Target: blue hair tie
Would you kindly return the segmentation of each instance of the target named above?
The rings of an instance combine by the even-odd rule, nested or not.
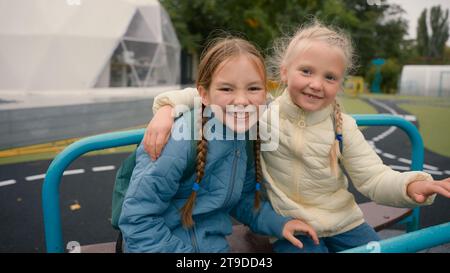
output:
[[[193,191],[197,192],[199,189],[199,183],[194,183],[192,189]]]
[[[340,142],[342,142],[342,134],[336,134],[336,139]]]
[[[261,183],[257,182],[255,187],[256,191],[260,191],[261,187]]]

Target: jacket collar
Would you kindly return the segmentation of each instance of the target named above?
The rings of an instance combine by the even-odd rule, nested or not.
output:
[[[288,91],[285,89],[281,96],[280,95],[279,101],[280,113],[281,117],[285,117],[302,127],[306,126],[310,126],[321,122],[330,117],[333,110],[331,105],[328,106],[318,111],[310,112],[304,110],[295,104],[294,103],[291,98]]]

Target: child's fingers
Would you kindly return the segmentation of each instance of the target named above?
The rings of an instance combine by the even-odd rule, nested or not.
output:
[[[155,160],[157,159],[156,146],[156,133],[151,133],[150,136],[149,140],[147,145],[148,145],[149,152],[152,159]]]
[[[435,183],[432,188],[433,192],[437,193],[448,198],[450,198],[450,191],[449,186],[443,183]]]
[[[149,136],[148,135],[148,130],[146,130],[144,134],[143,141],[144,147],[144,149],[148,154],[149,152],[147,148],[147,144]]]
[[[150,144],[151,132],[147,129],[144,134],[143,142],[144,146],[144,150],[150,155]]]
[[[438,181],[439,183],[450,184],[450,177],[449,177],[445,179],[443,179]]]
[[[450,178],[448,178],[443,180],[442,180],[437,183],[436,184],[441,187],[447,190],[448,191],[450,191]]]
[[[301,241],[296,238],[296,237],[292,235],[294,234],[288,233],[290,234],[287,234],[285,238],[289,241],[295,246],[300,247],[298,248],[303,248],[303,245]]]
[[[413,194],[414,200],[414,201],[418,203],[422,203],[425,202],[426,198],[424,195],[415,193]]]
[[[317,234],[313,228],[309,227],[308,229],[307,227],[306,233],[309,234],[309,235],[313,240],[316,245],[319,245],[319,239],[317,235]]]
[[[160,154],[167,141],[168,137],[169,136],[162,134],[164,133],[160,133],[156,136],[155,145],[155,156],[158,157],[159,157]]]

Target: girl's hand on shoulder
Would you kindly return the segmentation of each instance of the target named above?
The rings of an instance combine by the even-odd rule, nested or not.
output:
[[[446,178],[446,179],[434,181],[415,181],[408,184],[407,189],[407,193],[409,197],[418,203],[423,203],[431,195],[435,194],[439,194],[445,197],[450,198],[450,178]]]
[[[319,240],[315,231],[311,226],[298,219],[294,219],[287,222],[283,228],[283,232],[282,233],[284,238],[289,241],[294,245],[300,248],[303,248],[303,243],[294,236],[295,232],[300,232],[305,233],[309,235],[316,245],[319,245]]]
[[[156,160],[160,155],[163,148],[168,141],[173,123],[174,123],[174,119],[172,116],[172,106],[167,105],[162,107],[157,111],[152,119],[148,125],[145,132],[143,141],[144,145],[144,150],[151,156],[152,160]]]

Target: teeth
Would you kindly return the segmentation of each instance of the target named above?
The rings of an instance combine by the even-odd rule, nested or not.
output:
[[[234,115],[237,119],[238,118],[242,119],[246,118],[246,112],[235,112]]]
[[[309,98],[312,98],[321,99],[321,97],[309,94],[305,93],[302,93]]]

